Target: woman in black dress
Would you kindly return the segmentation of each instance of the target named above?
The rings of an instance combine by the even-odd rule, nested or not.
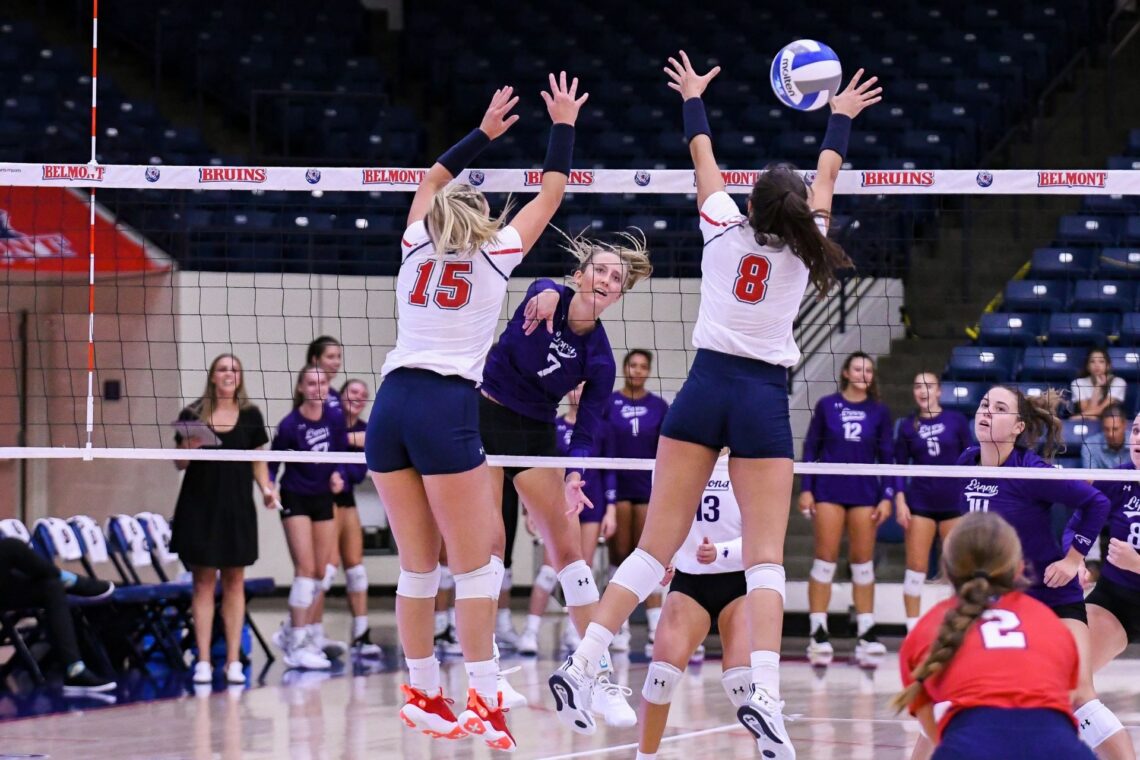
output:
[[[237,684],[246,682],[238,656],[245,610],[244,569],[258,558],[257,521],[253,498],[253,486],[256,479],[265,507],[276,508],[275,492],[269,480],[267,462],[175,461],[176,468],[185,471],[174,515],[172,547],[193,573],[192,611],[199,659],[192,674],[195,684],[212,683],[212,668],[210,658],[217,576],[220,569],[223,591],[222,614],[226,643],[226,681]],[[222,354],[212,361],[204,394],[180,413],[178,420],[189,424],[174,439],[181,449],[207,448],[229,450],[263,449],[269,441],[261,411],[247,399],[240,360],[230,354]]]

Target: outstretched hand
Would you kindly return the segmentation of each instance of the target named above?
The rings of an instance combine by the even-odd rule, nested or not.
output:
[[[687,55],[683,50],[679,52],[681,62],[672,56],[668,58],[670,66],[664,67],[664,72],[673,80],[667,83],[669,87],[679,92],[685,100],[702,95],[711,80],[721,72],[721,66],[716,66],[703,75],[696,74]]]
[[[550,91],[541,91],[541,95],[546,104],[552,122],[566,124],[573,126],[576,121],[580,108],[588,100],[589,94],[584,92],[579,98],[577,94],[579,80],[574,76],[568,86],[566,72],[562,71],[557,79],[553,73],[549,74]]]
[[[492,140],[496,139],[507,131],[520,117],[516,114],[508,114],[518,103],[519,97],[513,95],[513,89],[510,85],[496,90],[489,106],[480,124],[479,128]]]
[[[830,103],[831,112],[841,114],[853,119],[864,109],[881,101],[882,86],[872,89],[878,80],[874,75],[860,84],[860,80],[864,73],[864,69],[860,68],[855,74],[846,88],[831,98]]]

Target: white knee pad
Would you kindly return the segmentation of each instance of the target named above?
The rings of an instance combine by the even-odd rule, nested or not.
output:
[[[295,608],[307,608],[311,606],[316,596],[318,583],[315,579],[306,577],[295,577],[292,583],[288,600],[288,606]]]
[[[540,568],[534,580],[534,585],[548,594],[552,592],[558,580],[558,575],[552,566],[543,564]]]
[[[917,597],[921,596],[926,577],[925,573],[907,569],[904,574],[903,592],[905,596]]]
[[[485,565],[469,572],[455,575],[455,596],[456,600],[485,598],[494,600],[498,598],[501,586],[501,560],[497,567],[493,559]]]
[[[336,577],[338,568],[334,565],[328,563],[326,566],[324,575],[321,583],[321,587],[324,592],[328,592],[331,588]]]
[[[501,585],[501,592],[509,594],[513,586],[513,574],[512,569],[504,568],[504,570]]]
[[[665,568],[650,554],[638,548],[622,563],[614,574],[611,582],[622,586],[630,591],[642,602],[659,587],[665,573]]]
[[[495,575],[495,579],[496,583],[495,588],[494,599],[498,600],[502,590],[506,571],[503,559],[497,556],[492,555],[489,563],[493,568]]]
[[[872,585],[875,581],[875,574],[873,561],[869,561],[864,563],[851,564],[852,583],[855,585]]]
[[[362,565],[356,565],[345,570],[346,582],[346,590],[353,593],[358,592],[367,592],[369,585],[366,568]]]
[[[441,584],[442,569],[438,564],[434,569],[426,573],[418,573],[405,570],[401,568],[398,580],[396,594],[408,598],[435,598]]]
[[[682,672],[672,665],[664,662],[653,661],[649,666],[643,687],[642,694],[643,699],[651,704],[664,705],[671,703],[673,694],[682,677]]]
[[[449,591],[455,588],[454,576],[447,567],[440,565],[440,575],[439,588],[440,590]]]
[[[746,571],[747,589],[749,593],[758,589],[765,589],[775,591],[780,595],[782,604],[786,602],[786,595],[785,591],[786,581],[785,569],[782,565],[773,563],[764,563],[750,566]]]
[[[1079,724],[1079,730],[1080,738],[1091,748],[1095,749],[1114,734],[1123,729],[1121,722],[1098,698],[1084,704],[1074,712]]]
[[[751,694],[753,683],[751,668],[742,666],[726,670],[722,675],[722,684],[727,695],[734,707],[739,707],[749,701]]]
[[[829,562],[818,558],[813,561],[811,570],[809,575],[811,579],[820,583],[829,584],[833,582],[837,566],[835,562]]]
[[[582,559],[565,566],[557,575],[562,587],[567,607],[579,607],[598,602],[600,597],[591,569]]]

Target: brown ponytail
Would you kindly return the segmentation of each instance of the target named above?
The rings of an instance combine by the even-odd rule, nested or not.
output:
[[[1043,440],[1042,457],[1046,460],[1051,460],[1056,454],[1065,452],[1063,440],[1063,424],[1055,412],[1062,399],[1061,392],[1050,388],[1040,395],[1033,397],[1026,396],[1018,389],[1007,386],[999,386],[1016,396],[1017,401],[1018,419],[1025,424],[1025,428],[1015,441],[1015,445],[1026,448],[1033,448]]]
[[[761,173],[752,190],[749,201],[749,222],[758,243],[763,246],[787,245],[795,256],[803,262],[809,271],[809,278],[818,291],[818,298],[824,298],[838,282],[836,271],[855,267],[852,261],[839,245],[826,237],[817,225],[816,219],[828,219],[830,215],[826,212],[812,210],[808,204],[807,186],[793,168],[786,165],[776,165]]]
[[[959,649],[972,625],[998,597],[1025,586],[1021,545],[1015,530],[995,512],[971,512],[961,517],[944,546],[943,567],[947,576],[954,585],[958,604],[947,611],[927,656],[911,673],[915,682],[894,696],[889,705],[897,712],[912,704],[923,688],[923,682],[946,669]]]

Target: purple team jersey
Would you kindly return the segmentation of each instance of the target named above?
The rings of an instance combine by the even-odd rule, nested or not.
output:
[[[341,471],[346,481],[346,490],[350,490],[356,485],[364,481],[367,476],[367,463],[361,463],[359,464],[345,464],[341,466]],[[358,418],[354,424],[346,430],[347,433],[363,432],[367,430],[367,420],[363,418]],[[346,451],[353,452],[361,452],[365,449],[347,444],[347,437],[346,440]]]
[[[298,407],[282,419],[273,438],[271,449],[281,451],[307,451],[322,452],[347,450],[347,433],[343,416],[340,411],[322,404],[322,418],[315,422],[303,417]],[[279,480],[282,489],[301,495],[325,495],[331,493],[329,481],[333,472],[338,471],[348,480],[343,465],[328,463],[285,463],[285,474]],[[269,462],[269,478],[276,481],[279,463]]]
[[[1111,509],[1108,519],[1108,525],[1111,537],[1127,543],[1135,549],[1140,548],[1140,476],[1136,482],[1097,481],[1092,485],[1106,495],[1111,503]],[[1140,575],[1117,567],[1106,560],[1102,567],[1102,574],[1104,578],[1134,591],[1140,592]],[[1125,470],[1136,470],[1130,461],[1114,469]]]
[[[1065,556],[1068,547],[1059,542],[1052,530],[1050,512],[1053,504],[1058,502],[1074,512],[1067,529],[1073,546],[1082,554],[1087,554],[1105,522],[1110,509],[1109,499],[1086,482],[1075,480],[1003,479],[967,478],[956,480],[960,489],[960,511],[987,511],[997,513],[1013,526],[1021,541],[1027,575],[1033,584],[1026,593],[1052,607],[1081,602],[1085,598],[1077,577],[1058,589],[1045,586],[1043,576],[1047,567]],[[1018,447],[1013,450],[1002,467],[1031,467],[1047,469],[1053,467],[1031,450]],[[971,466],[980,464],[980,446],[972,445],[958,459],[957,465]]]
[[[567,456],[589,456],[594,449],[593,439],[599,435],[605,403],[613,389],[616,367],[611,347],[603,325],[598,320],[593,330],[583,336],[575,334],[567,324],[568,308],[575,291],[546,279],[533,282],[497,343],[491,349],[486,361],[482,390],[495,401],[521,415],[547,423],[554,423],[561,400],[582,381],[586,383],[579,402],[578,419]],[[560,298],[553,320],[553,333],[548,333],[543,322],[529,336],[524,334],[524,308],[531,298],[545,290],[555,290]]]
[[[815,408],[803,445],[803,462],[874,464],[892,464],[892,427],[889,409],[883,404],[870,398],[858,403],[848,402],[839,392],[820,399]],[[852,506],[875,506],[881,499],[893,499],[896,478],[880,478],[873,476],[803,475],[801,491],[811,491],[816,501]]]
[[[661,426],[669,404],[651,392],[636,401],[616,390],[610,397],[605,414],[614,442],[612,457],[655,459]],[[650,497],[652,482],[652,471],[621,470],[616,473],[617,500],[647,503]]]
[[[584,493],[593,505],[595,510],[600,510],[603,517],[606,505],[615,502],[615,472],[610,470],[585,470],[580,475],[585,482]],[[560,453],[565,456],[569,456],[575,425],[566,421],[565,417],[558,417],[556,421],[557,437],[557,445]],[[595,456],[604,457],[613,456],[611,449],[612,443],[611,437],[603,431],[598,437],[595,443],[596,449],[586,456]]]
[[[970,424],[962,414],[949,410],[944,410],[932,418],[922,418],[916,412],[900,420],[896,427],[894,459],[896,464],[954,465],[962,453],[971,443]],[[905,478],[898,478],[896,489],[905,493],[909,507],[923,512],[948,513],[959,511],[960,494],[956,491],[952,479],[915,477],[907,483]]]

